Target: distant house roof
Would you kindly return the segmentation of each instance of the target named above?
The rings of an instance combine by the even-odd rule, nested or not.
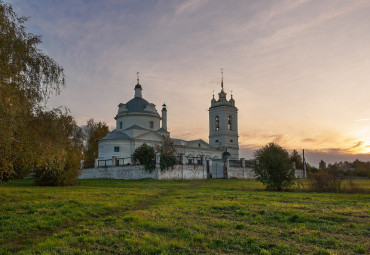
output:
[[[100,140],[120,139],[130,139],[130,137],[124,133],[120,131],[114,130],[113,131],[109,133],[103,138]]]

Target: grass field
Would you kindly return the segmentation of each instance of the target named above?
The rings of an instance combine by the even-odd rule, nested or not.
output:
[[[328,194],[289,192],[265,192],[262,186],[253,180],[158,181],[154,180],[84,180],[80,185],[71,187],[34,187],[31,180],[14,180],[7,184],[0,184],[0,254],[165,254],[365,254],[370,252],[370,194]],[[361,186],[369,190],[370,181],[357,181]]]

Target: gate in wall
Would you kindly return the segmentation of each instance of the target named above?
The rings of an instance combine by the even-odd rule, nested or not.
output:
[[[210,168],[210,172],[211,178],[216,179],[224,179],[225,177],[225,172],[224,168],[225,163],[224,160],[220,159],[213,159],[212,161],[212,165]]]

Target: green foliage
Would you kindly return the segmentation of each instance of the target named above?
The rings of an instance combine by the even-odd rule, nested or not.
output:
[[[178,162],[177,157],[176,159],[175,155],[166,153],[167,152],[162,152],[160,155],[160,167],[161,171],[165,171],[169,169],[174,167]]]
[[[144,143],[144,144],[137,148],[133,154],[132,153],[132,158],[133,162],[139,162],[139,164],[144,165],[144,169],[149,172],[153,172],[156,166],[156,162],[155,158],[156,156],[154,148]]]
[[[266,191],[261,183],[251,180],[224,179],[219,180],[167,181],[147,179],[143,180],[81,180],[80,185],[68,187],[40,187],[32,185],[32,180],[14,180],[0,185],[0,254],[258,254],[262,253],[281,254],[348,254],[367,254],[370,247],[368,240],[369,230],[368,208],[369,194],[352,194],[283,192],[279,193]],[[355,182],[369,191],[370,182],[361,180]]]
[[[156,145],[156,151],[160,153],[160,167],[161,171],[165,171],[169,169],[174,167],[178,162],[177,157],[176,159],[177,152],[173,145],[171,140],[170,138],[166,136],[161,136],[163,137],[163,141],[160,145]]]
[[[79,173],[80,160],[82,159],[83,139],[82,131],[80,127],[79,128],[71,115],[58,109],[54,109],[53,111],[45,112],[39,112],[33,121],[31,127],[37,136],[36,138],[38,143],[34,144],[34,150],[35,154],[34,159],[34,175],[36,184],[41,185],[67,185],[74,184]]]
[[[95,122],[94,119],[89,119],[85,128],[86,145],[84,149],[84,167],[94,167],[94,161],[98,156],[98,145],[97,141],[105,137],[109,132],[109,128],[106,124],[105,122]]]
[[[27,18],[18,16],[10,5],[0,0],[0,116],[0,181],[4,181],[15,176],[20,177],[27,175],[32,167],[34,151],[35,134],[29,131],[29,124],[36,112],[42,109],[42,103],[46,101],[51,94],[58,94],[65,83],[64,78],[63,69],[54,60],[43,53],[38,47],[41,42],[40,37],[26,31],[25,25]]]
[[[289,156],[288,152],[284,149],[275,143],[271,143],[255,151],[254,155],[257,162],[258,162],[255,167],[254,170],[257,175],[257,180],[261,182],[266,185],[268,189],[276,190],[279,191],[287,189],[294,184],[295,177],[295,173],[292,167],[292,163]]]

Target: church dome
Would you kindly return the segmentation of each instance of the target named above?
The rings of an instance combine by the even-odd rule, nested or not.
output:
[[[122,112],[131,113],[136,113],[134,112],[141,113],[150,113],[154,114],[159,115],[157,111],[153,105],[146,100],[140,97],[135,97],[126,103],[126,106],[127,110]]]
[[[139,80],[135,87],[135,96],[125,104],[123,103],[119,104],[118,114],[116,115],[116,119],[122,116],[124,116],[131,115],[129,116],[138,115],[151,115],[152,117],[159,118],[160,120],[160,116],[157,111],[156,108],[155,104],[149,102],[142,97],[142,87],[139,83]]]

